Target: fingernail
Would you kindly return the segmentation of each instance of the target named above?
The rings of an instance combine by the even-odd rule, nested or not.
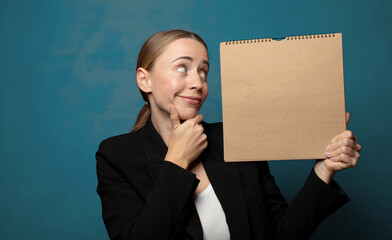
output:
[[[328,153],[332,148],[332,145],[328,145],[327,148]]]
[[[331,154],[330,152],[325,152],[325,156],[329,157]]]

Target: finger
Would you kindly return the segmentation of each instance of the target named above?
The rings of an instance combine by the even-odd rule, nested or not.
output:
[[[349,123],[350,119],[351,116],[349,112],[346,112],[346,127]]]
[[[354,139],[355,141],[355,136],[353,134],[350,130],[346,130],[348,131],[345,131],[342,133],[336,136],[332,139],[332,143],[333,143],[337,142],[343,138],[345,138]]]
[[[353,136],[353,140],[356,142],[357,142],[357,138],[354,134]]]
[[[202,135],[199,137],[199,142],[202,143],[207,142],[207,135],[203,133],[204,134],[200,134]]]
[[[170,118],[172,122],[172,128],[175,129],[180,125],[181,125],[181,124],[178,111],[174,105],[171,105],[170,108]]]
[[[361,145],[357,144],[356,143],[356,148],[355,148],[358,152],[362,150],[362,149]]]
[[[342,146],[346,146],[352,148],[352,149],[356,149],[358,148],[357,145],[358,145],[354,140],[347,138],[343,138],[336,142],[331,144],[327,146],[326,151],[329,152],[334,151]]]
[[[338,157],[338,156],[343,154],[348,156],[351,157],[355,158],[359,155],[357,151],[347,146],[342,146],[340,147],[334,151],[328,152],[325,153],[326,157],[331,158]]]
[[[343,164],[347,167],[352,167],[356,166],[356,165],[358,161],[359,156],[357,157],[351,157],[345,154],[341,154],[335,157],[329,159],[334,162],[339,162]]]
[[[205,150],[204,149],[208,146],[208,141],[206,140],[207,138],[206,136],[203,140],[203,141],[200,142],[201,149]]]
[[[192,119],[196,122],[195,123],[199,124],[203,119],[203,115],[199,114],[198,114]]]

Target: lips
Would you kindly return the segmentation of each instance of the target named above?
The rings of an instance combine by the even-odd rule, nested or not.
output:
[[[201,103],[201,99],[200,97],[186,96],[178,96],[180,97],[188,103],[193,105],[197,105]]]

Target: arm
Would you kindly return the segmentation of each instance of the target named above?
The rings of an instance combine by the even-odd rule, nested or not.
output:
[[[153,187],[146,171],[143,159],[130,159],[134,157],[142,157],[145,153],[133,154],[128,154],[126,161],[132,161],[132,165],[124,167],[115,166],[114,162],[124,162],[118,154],[124,150],[113,149],[109,142],[105,141],[101,144],[96,156],[97,160],[97,173],[99,182],[97,190],[101,198],[103,209],[103,218],[111,239],[174,239],[183,228],[185,216],[189,211],[189,206],[193,201],[192,197],[199,182],[195,174],[187,170],[188,167],[207,146],[206,136],[200,123],[203,117],[199,114],[192,119],[187,120],[181,124],[177,110],[173,105],[170,115],[173,126],[172,132],[167,140],[168,148],[166,156],[162,156],[160,171]],[[132,180],[125,177],[122,171],[127,171],[128,175],[132,173]],[[128,146],[137,149],[142,148],[135,143]]]
[[[114,156],[112,148],[109,143],[104,141],[101,145],[96,155],[97,163],[98,186],[97,190],[102,202],[102,210],[104,222],[111,239],[172,239],[182,228],[181,224],[188,205],[192,199],[191,197],[199,183],[194,174],[179,167],[169,162],[163,162],[156,182],[152,189],[145,197],[136,191],[134,187],[123,174],[121,169],[114,165],[112,161]],[[140,169],[128,169],[136,174],[140,174]]]
[[[321,222],[325,218],[349,201],[349,199],[340,188],[333,179],[335,173],[347,168],[354,167],[357,163],[361,147],[357,142],[357,138],[353,135],[351,131],[346,131],[341,134],[333,138],[325,153],[326,159],[317,161],[313,169],[307,179],[304,186],[299,192],[292,202],[288,205],[275,184],[274,180],[269,171],[268,166],[264,168],[263,177],[264,188],[267,196],[266,201],[275,229],[278,239],[307,239]],[[351,115],[347,113],[346,118],[348,123]]]
[[[350,200],[334,181],[329,185],[322,181],[312,169],[303,187],[289,205],[286,202],[270,173],[267,163],[260,163],[259,168],[262,173],[262,177],[265,203],[272,226],[273,233],[277,239],[308,239],[315,229],[324,219]]]

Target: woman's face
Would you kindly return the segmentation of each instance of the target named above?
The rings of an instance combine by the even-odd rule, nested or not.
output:
[[[168,45],[161,55],[156,59],[153,67],[150,72],[151,86],[151,94],[149,94],[149,99],[153,115],[159,111],[159,115],[164,116],[169,115],[170,105],[174,105],[178,110],[181,120],[186,120],[195,117],[206,98],[208,94],[207,76],[209,68],[208,57],[207,51],[203,44],[195,40],[187,38],[183,38],[174,41]]]

